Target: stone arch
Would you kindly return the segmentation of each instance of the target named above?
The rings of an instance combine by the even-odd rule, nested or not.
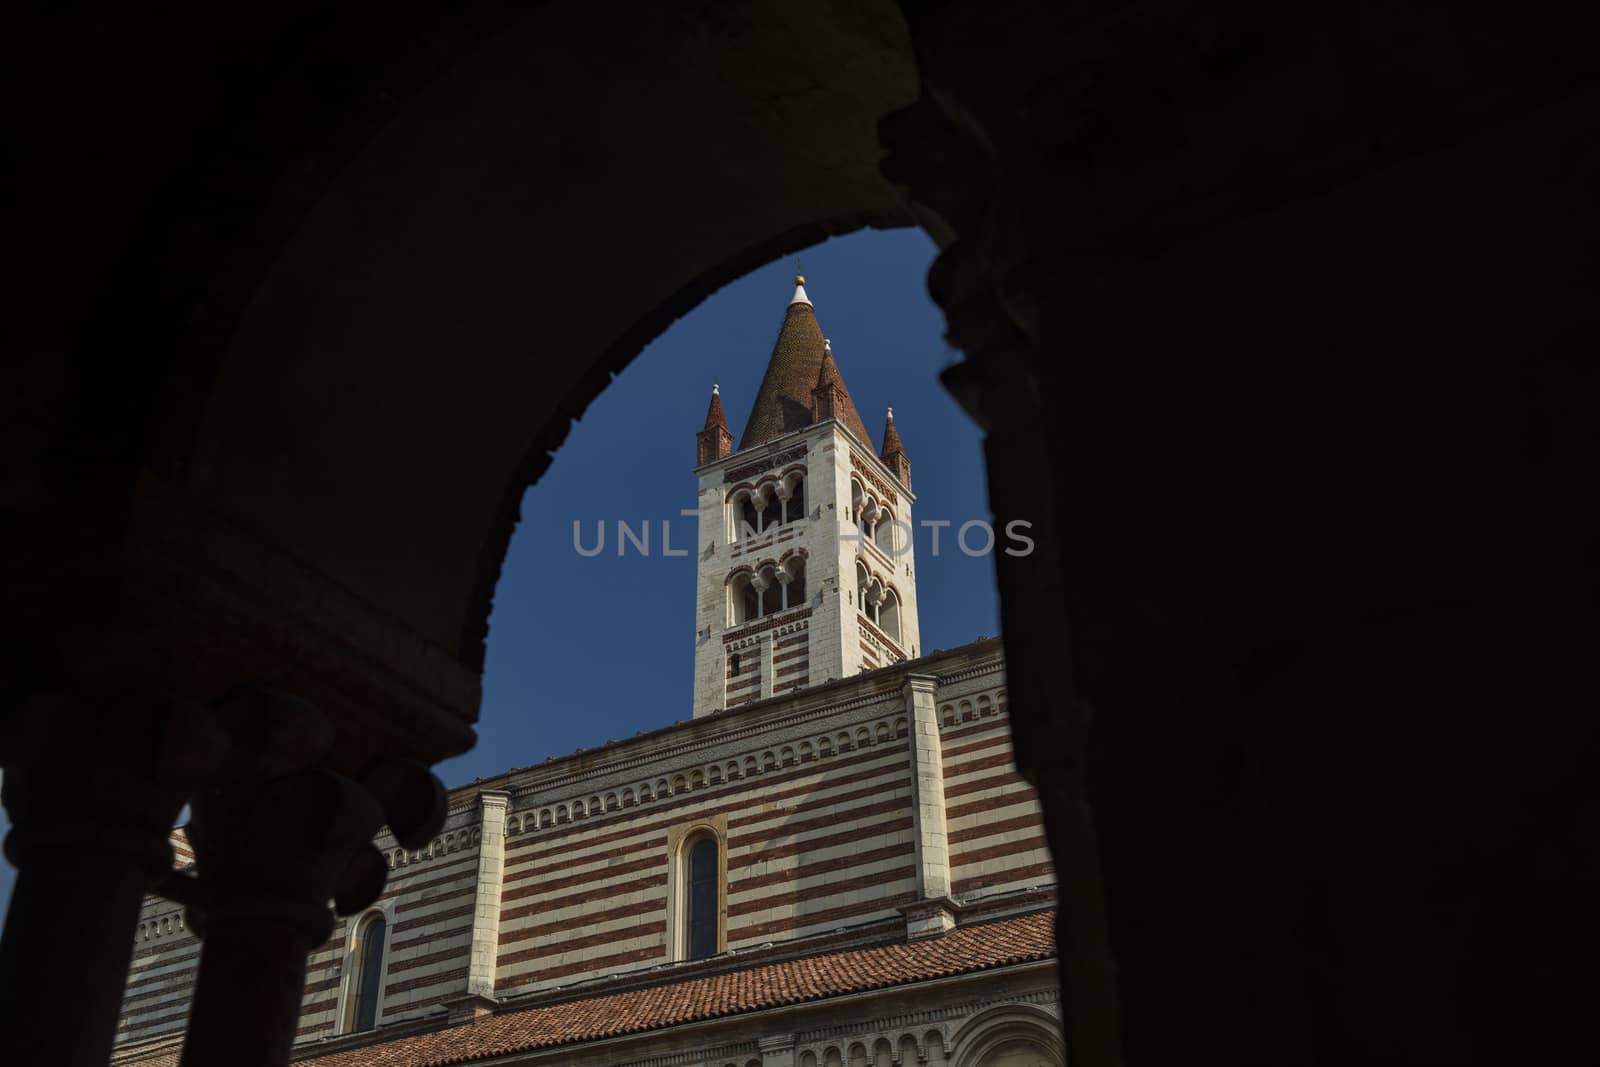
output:
[[[1065,1064],[1065,1053],[1058,1019],[1048,1011],[1031,1005],[1007,1004],[986,1009],[965,1022],[950,1038],[952,1067],[1012,1067],[1041,1059],[1057,1067]]]

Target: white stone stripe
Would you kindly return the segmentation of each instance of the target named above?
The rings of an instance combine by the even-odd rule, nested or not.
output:
[[[554,951],[548,954],[539,955],[508,965],[500,965],[497,979],[502,980],[568,964],[585,964],[597,959],[635,950],[661,946],[664,942],[663,935],[656,933],[652,935],[621,939],[570,951]],[[636,963],[618,964],[578,971],[545,981],[540,985],[568,985],[590,976],[627,971],[646,964]]]
[[[587,914],[656,901],[661,905],[655,912],[644,912],[630,921],[635,922],[653,917],[659,919],[666,912],[666,892],[663,886],[655,886],[631,892],[609,896],[599,900],[583,899],[564,907],[542,910],[502,924],[502,933],[524,930],[531,926],[579,921],[565,933],[571,933],[580,929],[584,932],[598,932],[605,924],[595,925],[585,924],[580,921]]]
[[[910,812],[898,810],[883,811],[866,814],[854,814],[857,809],[853,807],[835,813],[836,820],[797,834],[782,834],[730,847],[729,862],[748,859],[760,860],[761,852],[796,845],[805,845],[830,839],[849,831],[902,818]],[[853,848],[864,849],[891,842],[878,840],[874,835],[852,841]]]
[[[511,899],[503,899],[502,912],[534,906],[536,912],[541,910],[539,906],[554,900],[572,896],[595,898],[600,895],[600,891],[634,883],[642,879],[666,873],[668,860],[663,847],[659,860],[659,867],[643,871],[632,871],[608,878],[597,878],[555,890],[530,893]],[[609,902],[596,899],[594,907],[609,907]],[[658,886],[655,891],[664,893],[663,888]],[[527,887],[530,883],[523,883],[518,889]]]
[[[1042,827],[1042,809],[1037,801],[1027,795],[1018,795],[1013,802],[988,810],[969,813],[950,820],[948,830],[952,835],[956,832],[1024,816],[1035,816],[1040,818]],[[952,842],[952,848],[966,848],[969,842],[980,838],[971,838],[958,842]]]
[[[846,879],[853,879],[905,867],[915,860],[908,834],[904,854],[856,866],[826,871],[800,878],[792,878],[744,891],[729,892],[728,904],[743,904],[778,894],[807,891]],[[745,922],[745,915],[740,915],[739,922]]]
[[[561,953],[564,961],[571,958],[588,959],[624,950],[632,941],[644,938],[641,944],[662,941],[663,935],[659,929],[651,933],[637,933],[638,929],[645,926],[658,926],[665,915],[665,906],[659,910],[597,923],[568,926],[519,941],[509,941],[500,947],[501,954],[530,952],[537,952],[576,938],[614,934],[618,937],[583,948]],[[546,964],[553,962],[541,955]]]
[[[854,915],[807,924],[803,920],[783,930],[730,941],[730,946],[741,948],[773,941],[788,941],[819,934],[830,933],[842,927],[861,925],[899,914],[898,908],[886,905],[883,909],[864,911]],[[914,880],[909,878],[902,884],[890,884],[881,888],[881,894],[886,898],[895,893],[903,892],[914,884]],[[740,926],[745,925],[742,916]]]

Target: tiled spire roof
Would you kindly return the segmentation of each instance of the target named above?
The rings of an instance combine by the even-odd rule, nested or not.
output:
[[[697,433],[697,465],[702,465],[725,457],[732,452],[733,435],[727,423],[720,397],[720,388],[714,383],[704,428]]]
[[[813,392],[822,382],[825,361],[833,362],[804,285],[804,276],[797,276],[795,293],[789,306],[738,447],[742,450],[813,424]],[[836,391],[835,417],[867,447],[873,448],[872,441],[834,365],[832,373]]]
[[[881,457],[887,465],[893,455],[897,453],[904,455],[905,451],[895,425],[892,407],[888,407],[886,418],[886,425],[883,437],[884,442]]]
[[[727,430],[728,426],[720,396],[719,386],[714,383],[706,419],[704,430],[711,430],[719,428]]]
[[[880,457],[884,463],[909,490],[911,484],[910,473],[910,461],[899,436],[895,425],[892,407],[887,409],[883,449]]]

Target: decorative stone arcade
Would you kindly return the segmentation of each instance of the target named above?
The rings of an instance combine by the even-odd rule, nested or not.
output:
[[[803,278],[799,277],[737,452],[725,418],[719,389],[714,386],[705,426],[697,435],[699,536],[695,654],[695,717],[919,656],[909,462],[890,413],[886,423],[883,454],[877,453],[839,371],[830,340],[822,335]]]

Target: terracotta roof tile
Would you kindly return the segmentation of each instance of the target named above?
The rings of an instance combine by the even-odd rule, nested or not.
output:
[[[1051,958],[1054,954],[1054,911],[1044,911],[960,928],[940,938],[846,950],[619,993],[500,1012],[450,1028],[342,1050],[299,1062],[324,1067],[432,1067],[629,1034],[740,1013],[802,1003],[835,996]]]

